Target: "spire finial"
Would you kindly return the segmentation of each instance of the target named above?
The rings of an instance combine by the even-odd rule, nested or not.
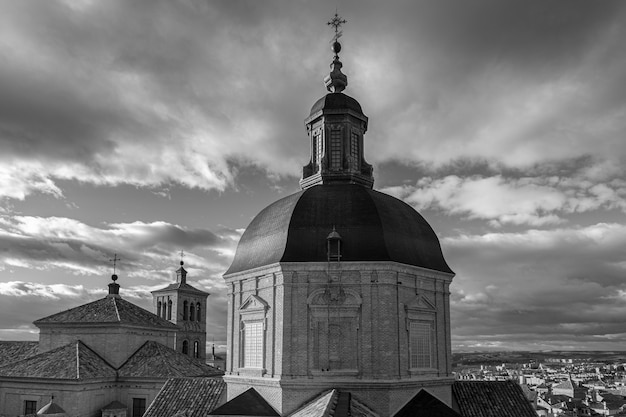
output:
[[[177,278],[177,282],[184,283],[182,284],[186,283],[186,279],[187,271],[183,268],[184,263],[183,259],[185,255],[183,250],[181,250],[180,253],[180,267],[176,272]]]
[[[335,15],[327,24],[334,27],[335,34],[331,41],[332,43],[332,49],[335,54],[335,58],[339,59],[338,58],[338,54],[341,50],[341,46],[338,40],[342,35],[344,33],[340,29],[341,26],[347,22],[347,21],[339,16],[336,9]]]
[[[114,257],[108,260],[113,263],[113,273],[111,277],[113,282],[108,284],[109,290],[108,297],[120,298],[119,291],[120,285],[116,283],[118,277],[116,273],[117,262],[121,260],[114,252]]]
[[[341,26],[347,22],[346,20],[340,17],[336,11],[334,16],[327,24],[334,28],[335,33],[331,41],[332,43],[331,49],[335,55],[330,66],[332,70],[324,79],[325,84],[328,91],[338,93],[342,92],[347,87],[347,76],[341,72],[342,65],[338,55],[341,50],[341,45],[337,40],[343,35],[343,31],[340,30]]]
[[[116,274],[116,270],[117,262],[121,260],[122,259],[118,257],[116,253],[114,253],[114,257],[108,260],[113,263],[113,269],[112,280],[115,281],[119,278],[118,277]]]

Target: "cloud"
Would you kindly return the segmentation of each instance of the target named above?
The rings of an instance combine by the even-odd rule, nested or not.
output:
[[[0,196],[18,200],[39,192],[63,197],[58,181],[69,180],[99,185],[130,184],[148,189],[175,184],[203,190],[236,188],[238,166],[255,166],[273,176],[297,176],[305,160],[309,143],[301,123],[310,105],[324,92],[321,81],[331,57],[320,37],[330,37],[325,24],[328,6],[271,2],[261,6],[193,1],[167,2],[51,2],[35,6],[27,1],[6,6],[0,21],[2,40],[0,55],[5,65],[0,66]],[[442,165],[461,158],[487,160],[515,167],[592,155],[599,165],[608,160],[621,170],[626,153],[621,137],[626,128],[624,78],[626,62],[621,51],[623,5],[614,1],[591,6],[581,2],[522,5],[485,0],[466,6],[447,1],[432,3],[401,2],[389,9],[370,1],[346,8],[350,18],[342,57],[354,94],[361,96],[366,113],[373,117],[367,142],[373,163],[398,160],[408,164]]]
[[[224,271],[237,243],[237,239],[232,238],[239,232],[223,229],[224,237],[205,229],[192,229],[160,221],[148,223],[138,221],[130,223],[113,223],[95,227],[74,219],[62,217],[14,216],[0,216],[0,241],[5,249],[0,256],[8,266],[27,267],[43,270],[58,268],[71,270],[78,274],[93,275],[101,275],[110,269],[107,260],[116,252],[123,258],[121,265],[130,275],[164,279],[164,270],[175,255],[182,248],[187,250],[186,261],[190,267],[214,272],[216,267]]]
[[[489,219],[494,226],[506,224],[540,226],[557,224],[565,222],[563,215],[598,210],[620,210],[626,213],[626,182],[617,178],[607,184],[595,184],[582,178],[538,177],[508,178],[501,175],[486,177],[479,176],[463,177],[451,175],[438,179],[427,177],[420,179],[415,186],[408,185],[388,187],[382,190],[404,200],[419,210],[433,208],[441,210],[450,215],[462,215],[472,219]]]
[[[493,233],[446,238],[441,242],[456,274],[451,289],[451,305],[454,343],[460,346],[475,342],[494,340],[504,341],[509,348],[516,348],[515,341],[524,339],[525,343],[548,346],[552,343],[571,343],[579,339],[603,338],[604,342],[626,332],[622,317],[626,312],[626,299],[622,296],[626,287],[623,277],[626,272],[626,259],[623,252],[626,242],[626,225],[599,223],[591,226],[568,229],[533,230],[517,233]]]

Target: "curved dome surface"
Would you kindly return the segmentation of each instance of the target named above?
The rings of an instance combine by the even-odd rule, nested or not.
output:
[[[351,97],[345,94],[341,93],[329,93],[324,96],[317,101],[311,108],[310,115],[314,114],[321,110],[344,109],[353,110],[363,115],[362,109],[358,101]]]
[[[317,185],[281,199],[262,210],[252,221],[241,238],[233,261],[226,275],[280,262],[325,262],[327,258],[327,237],[334,227],[341,236],[342,261],[393,261],[448,273],[453,273],[444,259],[438,239],[432,228],[420,214],[407,204],[389,195],[355,184]]]

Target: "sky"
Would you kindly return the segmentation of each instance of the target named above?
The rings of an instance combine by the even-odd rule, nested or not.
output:
[[[37,340],[34,320],[105,296],[112,272],[111,257],[120,256],[117,268],[122,297],[152,311],[150,291],[174,282],[182,250],[189,283],[212,294],[208,300],[208,342],[224,347],[226,330],[226,288],[222,279],[246,225],[268,204],[299,190],[298,181],[310,155],[304,122],[314,102],[326,93],[322,78],[330,71],[332,29],[326,24],[337,10],[347,21],[343,28],[341,59],[348,79],[347,94],[358,99],[370,121],[365,139],[365,159],[374,166],[375,188],[408,202],[428,220],[440,239],[444,255],[456,275],[451,286],[452,351],[507,350],[626,350],[626,53],[626,2],[603,0],[426,0],[246,1],[0,0],[0,340]]]

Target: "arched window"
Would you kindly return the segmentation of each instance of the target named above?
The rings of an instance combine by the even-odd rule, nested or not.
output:
[[[188,318],[187,310],[188,306],[188,302],[186,301],[184,301],[183,304],[183,320],[187,320]],[[193,318],[192,319],[193,321]]]
[[[202,321],[201,310],[201,305],[199,302],[197,305],[197,309],[196,320],[200,322]]]
[[[167,305],[167,320],[171,320],[172,318],[172,301],[170,300],[168,300]]]
[[[199,358],[199,341],[195,341],[194,344],[194,358]]]
[[[189,310],[189,314],[191,322],[192,321],[194,321],[195,306],[194,303],[191,303]]]
[[[161,311],[162,307],[162,302],[160,301],[158,301],[157,306],[157,316],[161,317],[162,315]]]
[[[182,353],[188,355],[189,351],[189,342],[186,340],[184,340],[182,344]]]

